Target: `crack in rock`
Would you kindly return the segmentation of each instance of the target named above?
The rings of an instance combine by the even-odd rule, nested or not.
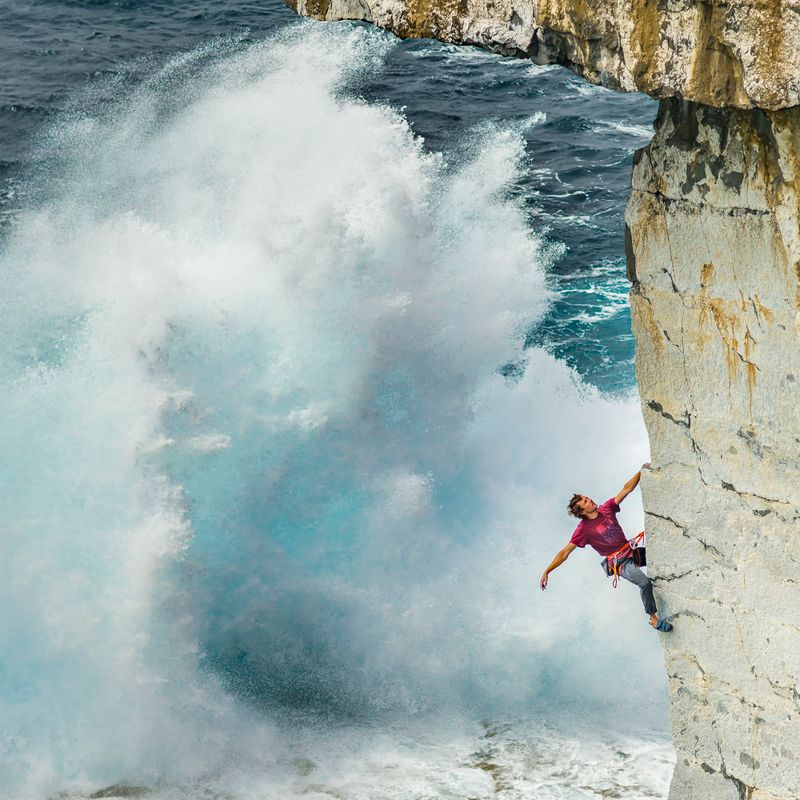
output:
[[[691,426],[691,417],[688,412],[684,412],[684,419],[677,419],[672,415],[665,411],[664,407],[656,401],[652,400],[648,400],[646,403],[648,407],[666,419],[675,424],[689,429]]]
[[[715,546],[702,539],[698,536],[692,536],[689,532],[687,527],[679,523],[671,517],[650,511],[646,515],[668,522],[680,530],[683,537],[698,542],[706,551],[710,551],[721,559],[728,561],[727,555]]]

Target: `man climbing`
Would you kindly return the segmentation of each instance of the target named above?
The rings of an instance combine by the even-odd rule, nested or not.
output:
[[[607,575],[613,575],[615,580],[620,576],[639,587],[643,604],[651,625],[658,630],[664,632],[671,631],[673,626],[664,619],[659,620],[651,581],[639,567],[646,566],[646,548],[634,546],[643,538],[642,533],[629,543],[615,515],[620,509],[619,505],[639,483],[641,475],[640,470],[625,484],[617,495],[599,506],[587,496],[575,494],[570,501],[567,510],[569,514],[580,519],[569,543],[557,553],[552,562],[541,576],[540,588],[546,590],[549,573],[564,563],[576,547],[583,548],[588,544],[604,558],[602,563]],[[649,463],[642,466],[647,469]]]

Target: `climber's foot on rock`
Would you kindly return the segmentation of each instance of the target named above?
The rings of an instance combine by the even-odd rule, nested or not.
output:
[[[668,622],[665,619],[659,620],[656,615],[650,615],[650,625],[659,631],[664,632],[668,632],[673,630],[673,626]]]

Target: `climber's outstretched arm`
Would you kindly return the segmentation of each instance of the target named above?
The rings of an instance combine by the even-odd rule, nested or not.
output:
[[[639,471],[628,481],[627,481],[620,491],[615,497],[615,502],[619,505],[636,487],[639,483],[641,475],[641,471]]]
[[[540,586],[542,590],[545,590],[547,586],[549,573],[564,563],[572,552],[576,549],[577,545],[569,543],[558,552],[551,563],[544,572],[540,579]]]

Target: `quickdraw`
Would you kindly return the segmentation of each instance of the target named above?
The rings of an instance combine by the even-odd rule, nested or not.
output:
[[[621,548],[608,556],[607,559],[609,574],[613,578],[612,583],[613,588],[617,587],[620,574],[620,562],[632,556],[634,550],[644,538],[645,532],[642,531],[630,540]]]

